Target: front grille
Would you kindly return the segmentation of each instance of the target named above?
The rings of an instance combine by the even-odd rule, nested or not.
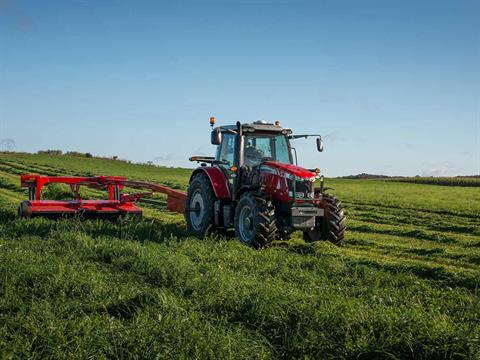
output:
[[[310,181],[296,181],[296,191],[300,193],[307,193],[309,190],[311,183]]]
[[[313,188],[313,182],[306,180],[308,181],[300,180],[295,181],[288,178],[287,182],[289,190],[289,194],[292,198],[293,196],[293,189],[294,185],[293,185],[295,182],[295,186],[296,198],[299,199],[305,199],[312,198],[314,197]]]

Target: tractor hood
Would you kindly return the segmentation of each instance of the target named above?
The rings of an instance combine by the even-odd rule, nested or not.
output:
[[[281,173],[288,173],[302,179],[306,180],[310,180],[316,176],[315,173],[301,167],[295,165],[276,162],[277,161],[266,161],[261,164],[277,170]]]

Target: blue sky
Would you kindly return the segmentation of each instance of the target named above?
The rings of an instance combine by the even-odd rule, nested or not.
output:
[[[300,133],[311,132],[325,134],[325,153],[317,154],[313,140],[297,140],[300,164],[321,167],[325,175],[336,176],[363,172],[394,175],[456,175],[480,173],[480,1],[170,1],[40,1],[0,0],[0,143],[5,147],[8,139],[13,139],[16,150],[33,152],[40,149],[54,148],[89,152],[100,155],[113,155],[138,161],[154,161],[161,165],[193,166],[187,158],[194,154],[214,154],[209,139],[208,118],[213,115],[221,125],[238,121],[276,120]]]

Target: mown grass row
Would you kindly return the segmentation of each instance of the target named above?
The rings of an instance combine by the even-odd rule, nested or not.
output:
[[[368,208],[361,206],[348,206],[348,214],[355,219],[358,220],[375,224],[396,225],[402,226],[404,225],[427,230],[450,233],[454,233],[480,235],[480,230],[477,219],[471,217],[457,216],[442,214],[429,213],[411,210],[387,210],[376,208]]]

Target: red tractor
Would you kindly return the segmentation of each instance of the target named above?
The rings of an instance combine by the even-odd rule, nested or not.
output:
[[[191,157],[191,161],[201,162],[201,166],[194,171],[190,180],[186,203],[185,216],[189,230],[198,236],[203,236],[215,229],[235,229],[236,235],[242,242],[256,248],[261,248],[267,246],[276,239],[287,239],[294,230],[302,230],[306,241],[328,240],[336,244],[341,245],[345,235],[346,221],[343,208],[339,200],[324,192],[323,179],[319,169],[309,170],[296,165],[296,152],[291,144],[291,140],[312,136],[317,137],[317,151],[323,151],[323,143],[320,135],[293,135],[291,129],[281,127],[278,122],[274,124],[258,121],[253,123],[216,127],[211,134],[211,143],[217,146],[216,157]],[[315,180],[320,180],[320,187],[314,188]],[[215,120],[212,118],[210,122],[213,128]]]

